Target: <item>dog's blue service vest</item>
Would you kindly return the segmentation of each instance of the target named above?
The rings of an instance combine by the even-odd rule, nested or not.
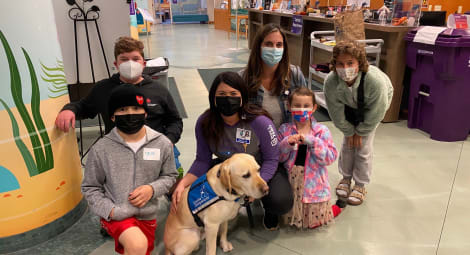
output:
[[[188,196],[188,201],[189,207],[192,213],[195,214],[205,209],[212,204],[221,198],[213,191],[212,187],[208,184],[206,173],[204,175],[200,177],[191,185],[190,190]]]
[[[206,209],[213,204],[221,200],[225,200],[225,198],[217,195],[212,188],[208,182],[206,174],[204,174],[197,179],[191,186],[188,195],[188,202],[189,208],[194,219],[197,225],[201,227],[204,226],[202,221],[197,214],[198,213]],[[238,198],[235,202],[239,200]]]

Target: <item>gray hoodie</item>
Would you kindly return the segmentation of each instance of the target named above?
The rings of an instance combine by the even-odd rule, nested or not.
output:
[[[82,186],[82,192],[88,202],[91,209],[94,213],[106,220],[110,220],[110,211],[114,208],[113,220],[122,220],[134,216],[138,219],[145,220],[155,219],[157,214],[157,197],[166,194],[174,183],[177,175],[172,144],[170,140],[160,133],[146,126],[146,141],[135,153],[126,143],[118,133],[115,128],[93,146],[88,154]],[[128,200],[128,196],[135,188],[146,184],[151,185],[154,192],[153,196],[143,208],[134,207]]]

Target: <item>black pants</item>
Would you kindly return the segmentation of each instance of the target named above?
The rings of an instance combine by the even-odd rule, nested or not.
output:
[[[280,163],[276,172],[272,178],[268,183],[269,189],[269,194],[262,198],[263,206],[266,212],[270,214],[281,215],[285,214],[290,211],[293,205],[293,194],[291,186],[288,177],[286,169],[282,165]]]

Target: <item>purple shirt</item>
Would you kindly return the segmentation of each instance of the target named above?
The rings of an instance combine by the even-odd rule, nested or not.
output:
[[[197,121],[195,129],[197,144],[196,158],[188,172],[198,177],[207,172],[211,166],[213,154],[224,160],[228,158],[235,153],[243,153],[245,150],[243,144],[236,141],[237,131],[243,130],[251,132],[250,143],[247,144],[246,153],[255,157],[257,161],[261,166],[260,172],[261,176],[265,181],[269,181],[277,170],[279,159],[279,145],[276,130],[272,121],[265,116],[257,116],[253,121],[247,121],[241,120],[233,126],[225,125],[223,135],[216,150],[216,146],[208,142],[203,135],[202,126],[202,121],[206,116],[206,114],[202,114]]]

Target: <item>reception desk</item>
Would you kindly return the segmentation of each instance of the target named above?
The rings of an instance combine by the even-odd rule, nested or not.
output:
[[[308,72],[310,57],[310,34],[314,31],[334,30],[333,19],[329,18],[302,16],[303,22],[302,31],[297,34],[291,32],[293,15],[289,14],[269,11],[262,11],[254,9],[249,9],[249,43],[250,47],[258,30],[265,24],[272,23],[278,24],[286,35],[289,47],[289,55],[291,63],[300,66],[305,76],[308,77]],[[404,38],[407,33],[412,27],[371,24],[365,23],[365,29],[366,39],[383,39],[384,43],[381,54],[380,69],[384,71],[390,78],[394,87],[394,96],[390,107],[383,121],[386,122],[393,122],[398,120],[403,90],[403,80],[405,69],[405,50],[406,44]],[[332,55],[325,51],[322,55],[321,51],[316,57],[314,63],[327,62]],[[314,77],[315,80],[320,81],[318,77]]]

